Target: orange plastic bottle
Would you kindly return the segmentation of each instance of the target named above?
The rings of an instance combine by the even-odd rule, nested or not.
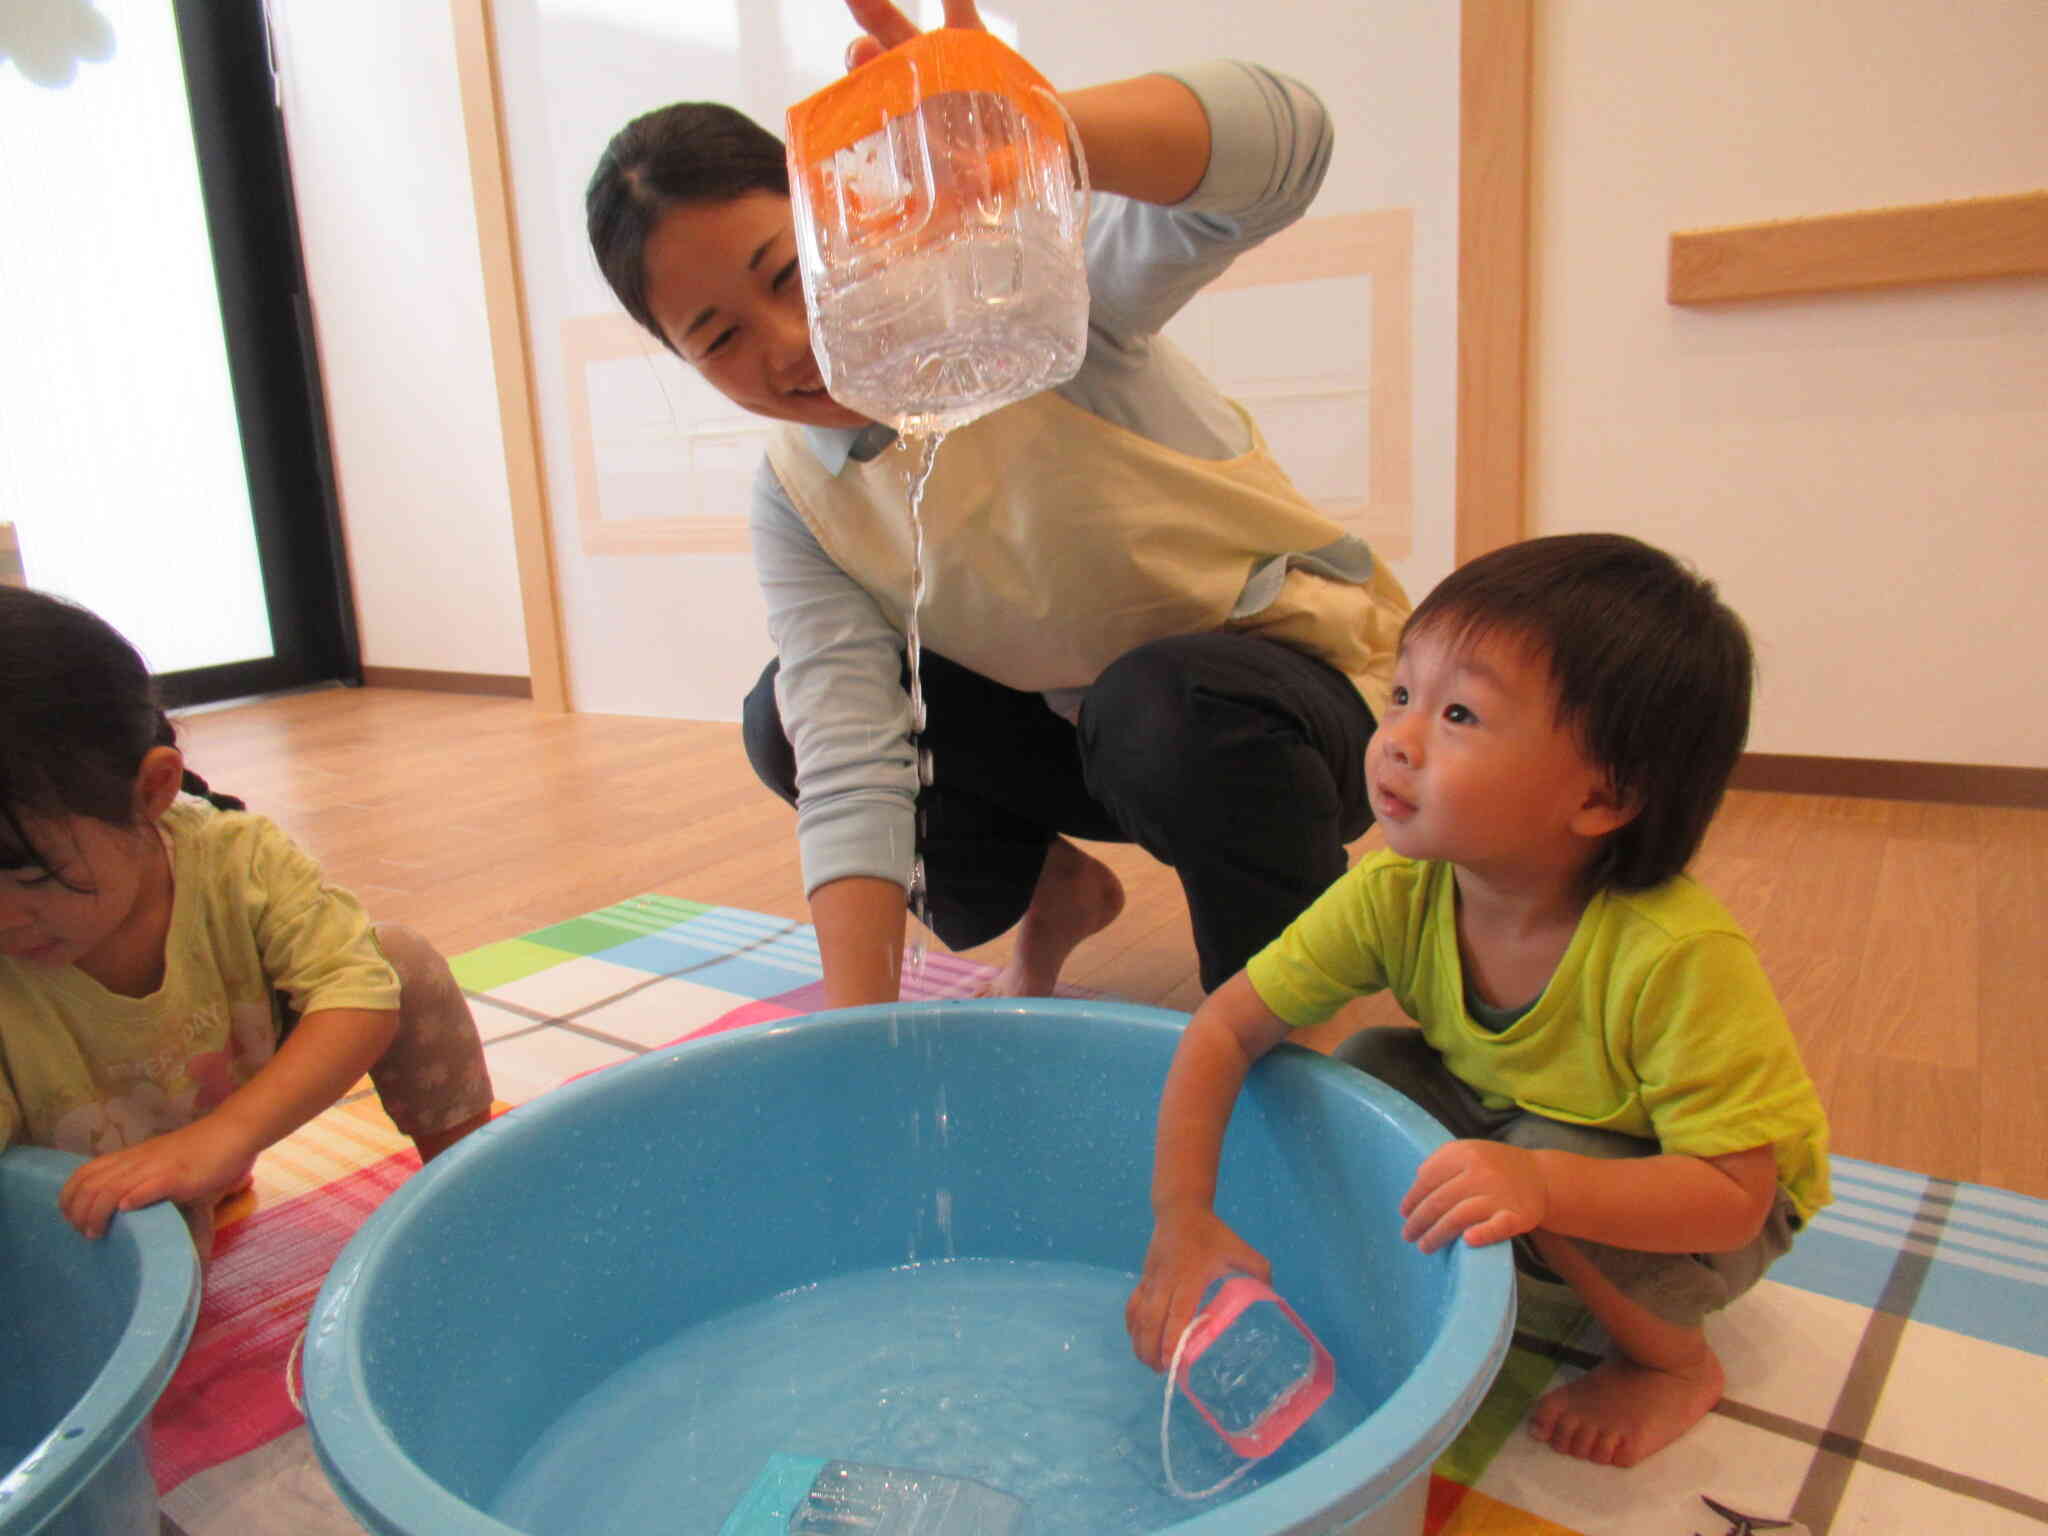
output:
[[[800,265],[815,351],[835,400],[908,434],[944,432],[1074,376],[1085,350],[1088,295],[1082,249],[1087,205],[1086,168],[1064,110],[1042,75],[1000,40],[983,31],[940,27],[887,52],[789,110],[787,143]]]

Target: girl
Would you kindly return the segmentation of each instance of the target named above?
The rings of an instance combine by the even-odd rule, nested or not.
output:
[[[428,1159],[487,1120],[493,1096],[474,1022],[446,964],[424,939],[398,926],[371,925],[353,896],[326,883],[318,864],[272,825],[188,774],[142,658],[93,613],[47,594],[0,585],[0,1147],[19,1140],[90,1157],[59,1193],[63,1214],[88,1238],[101,1235],[113,1214],[169,1198],[184,1209],[202,1257],[210,1253],[214,1206],[247,1179],[256,1155],[341,1098],[367,1070],[386,1110]]]

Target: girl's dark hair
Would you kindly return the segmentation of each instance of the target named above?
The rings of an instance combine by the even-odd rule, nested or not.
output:
[[[788,168],[782,141],[737,110],[719,103],[677,103],[636,117],[614,135],[600,157],[585,190],[587,234],[600,271],[627,314],[673,351],[649,309],[644,255],[646,241],[661,217],[675,206],[729,201],[762,190],[789,196]]]
[[[1556,688],[1558,723],[1574,732],[1589,759],[1608,775],[1611,788],[1637,814],[1603,841],[1586,872],[1587,889],[1648,889],[1680,874],[1699,847],[1747,739],[1753,682],[1753,657],[1746,629],[1709,583],[1664,552],[1627,536],[1595,533],[1535,538],[1483,555],[1453,572],[1416,607],[1404,626],[1403,640],[1427,630],[1453,647],[1489,634],[1524,641],[1545,655]]]
[[[28,820],[80,815],[118,826],[132,826],[135,782],[145,755],[152,747],[175,745],[175,730],[159,705],[153,679],[139,654],[118,632],[89,610],[63,599],[29,589],[0,584],[0,869],[50,868],[23,824]],[[198,775],[186,772],[183,787],[226,809],[243,809],[241,800],[211,793]]]

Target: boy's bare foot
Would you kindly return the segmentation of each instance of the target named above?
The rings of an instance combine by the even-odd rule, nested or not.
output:
[[[1010,960],[990,982],[981,995],[1002,997],[1051,996],[1066,960],[1081,942],[1108,926],[1122,911],[1125,899],[1123,886],[1112,870],[1064,838],[1056,838],[1049,849],[1028,909],[1017,928]]]
[[[1530,1413],[1529,1432],[1561,1453],[1604,1465],[1632,1467],[1682,1436],[1720,1401],[1725,1383],[1722,1367],[1710,1349],[1696,1363],[1674,1370],[1656,1370],[1617,1353],[1586,1374],[1545,1394]]]

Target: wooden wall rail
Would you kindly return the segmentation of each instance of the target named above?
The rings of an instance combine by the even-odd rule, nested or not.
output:
[[[2048,274],[2048,190],[2026,193],[1674,233],[1670,240],[1668,299],[1675,305],[1703,305],[1767,297],[1972,279]]]

